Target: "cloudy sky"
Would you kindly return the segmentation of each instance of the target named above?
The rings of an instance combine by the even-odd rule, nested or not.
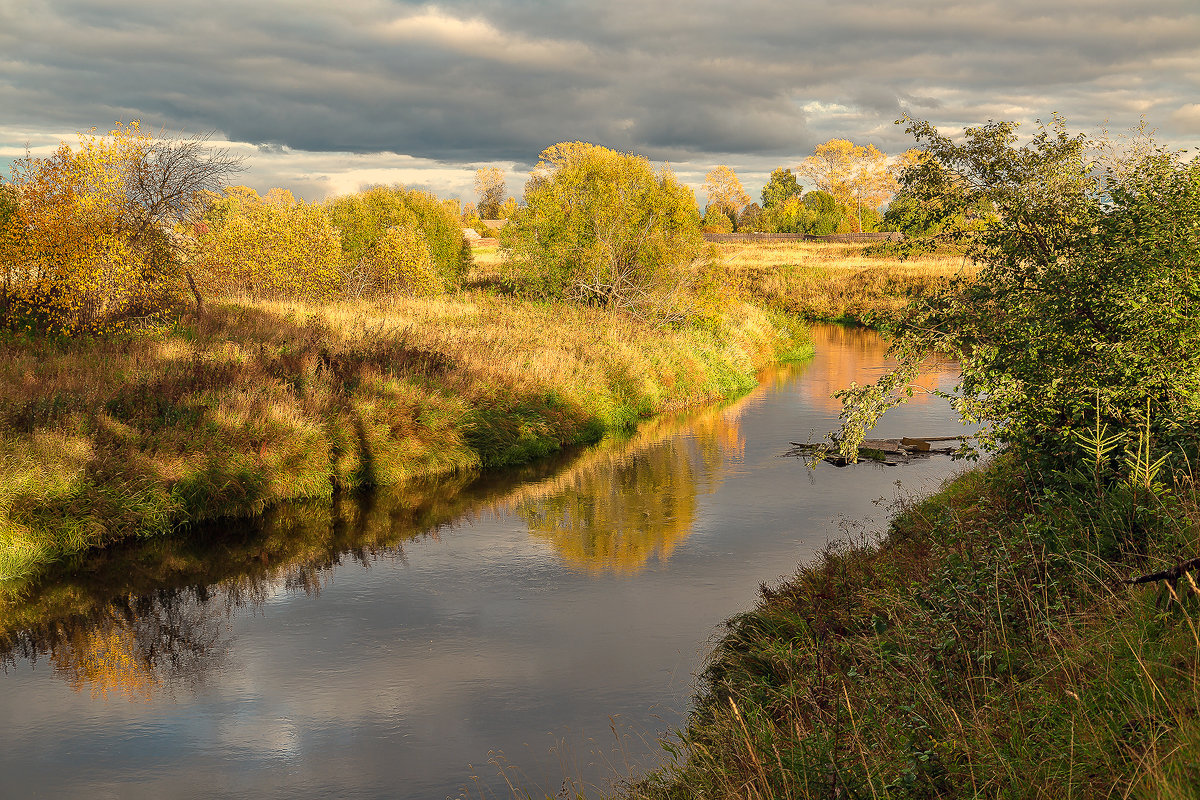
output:
[[[905,110],[950,131],[991,119],[1035,120],[1059,111],[1077,129],[1128,129],[1144,116],[1162,141],[1182,147],[1200,144],[1200,3],[1195,0],[841,0],[663,0],[452,0],[435,4],[373,0],[0,0],[0,169],[29,147],[39,153],[82,130],[137,118],[154,130],[209,132],[250,155],[243,181],[261,190],[278,185],[312,200],[374,182],[399,182],[470,200],[475,168],[500,165],[516,193],[541,149],[560,140],[585,140],[669,161],[684,180],[698,188],[706,171],[720,162],[734,167],[755,196],[773,167],[794,165],[819,142],[838,136],[898,153],[909,145],[903,128],[892,123]]]

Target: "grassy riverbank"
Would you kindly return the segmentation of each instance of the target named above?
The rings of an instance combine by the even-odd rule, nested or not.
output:
[[[738,304],[720,321],[703,327],[663,328],[590,308],[564,304],[537,304],[475,291],[436,298],[319,304],[225,302],[162,332],[106,339],[7,338],[0,344],[0,578],[11,586],[61,557],[131,536],[148,536],[197,519],[257,512],[280,499],[329,496],[336,490],[525,462],[570,443],[587,442],[661,411],[736,394],[753,386],[755,370],[777,359],[807,354],[807,342],[799,326],[750,306]]]
[[[1150,495],[1126,488],[1091,497],[1032,492],[1018,468],[1003,460],[986,470],[967,473],[935,496],[901,511],[884,540],[836,545],[782,585],[765,590],[757,609],[731,620],[703,675],[688,727],[674,744],[676,763],[627,792],[633,798],[970,797],[1194,797],[1200,778],[1200,592],[1187,576],[1172,589],[1164,583],[1129,585],[1125,580],[1195,556],[1200,546],[1200,498],[1190,478]]]
[[[813,320],[867,324],[883,322],[897,314],[913,299],[943,285],[959,273],[973,274],[974,268],[962,255],[948,252],[929,254],[903,261],[893,256],[872,253],[871,247],[859,244],[808,242],[726,243],[720,246],[720,254],[733,283],[741,287],[746,296],[768,307]]]

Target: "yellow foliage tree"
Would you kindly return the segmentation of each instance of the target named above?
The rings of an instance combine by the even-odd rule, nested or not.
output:
[[[364,262],[373,282],[372,289],[380,293],[394,293],[399,292],[416,295],[432,295],[444,291],[445,284],[431,253],[427,238],[415,224],[391,226],[371,249]]]
[[[4,248],[3,261],[6,312],[19,308],[35,323],[63,332],[98,331],[115,326],[115,321],[144,297],[143,269],[147,266],[134,247],[126,225],[124,177],[147,143],[136,124],[116,129],[106,136],[83,135],[77,151],[64,142],[49,158],[24,157],[12,166],[12,182],[17,200],[13,228],[20,233]]]
[[[894,171],[887,156],[873,145],[859,146],[845,139],[832,139],[815,147],[814,153],[798,165],[796,172],[811,182],[820,190],[827,192],[846,207],[854,209],[858,232],[862,232],[862,208],[877,209],[897,191],[898,185]]]
[[[726,165],[719,165],[707,174],[703,189],[707,198],[707,208],[723,212],[734,222],[740,213],[751,201],[742,184],[734,171]]]
[[[103,134],[81,134],[77,149],[64,142],[47,158],[24,157],[12,165],[10,187],[0,205],[0,289],[0,318],[7,323],[71,333],[112,331],[134,318],[150,315],[171,307],[180,299],[184,285],[178,247],[172,237],[178,225],[190,217],[202,192],[215,188],[226,175],[240,168],[240,160],[223,151],[207,148],[203,139],[158,139],[143,132],[136,121]]]
[[[222,196],[214,198],[204,220],[194,227],[200,256],[195,270],[203,289],[215,293],[238,293],[261,298],[329,299],[341,291],[342,279],[339,264],[341,249],[340,236],[320,207],[298,201],[287,190],[273,189],[262,197],[246,186],[229,187]]]

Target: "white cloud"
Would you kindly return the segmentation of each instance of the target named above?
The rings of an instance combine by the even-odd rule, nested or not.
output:
[[[1182,133],[1200,134],[1200,103],[1192,103],[1181,106],[1170,115],[1169,121],[1173,128]]]
[[[581,42],[531,38],[501,30],[482,18],[460,18],[449,15],[433,5],[418,13],[395,19],[383,26],[381,30],[385,39],[438,46],[455,52],[464,57],[485,59],[510,65],[563,68],[587,58],[590,49]]]

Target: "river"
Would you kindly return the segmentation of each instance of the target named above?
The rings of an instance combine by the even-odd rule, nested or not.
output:
[[[219,523],[195,532],[112,549],[63,570],[0,621],[1,784],[4,796],[114,798],[511,797],[506,780],[553,797],[565,782],[600,786],[662,757],[655,736],[683,722],[697,669],[724,618],[753,606],[759,585],[788,575],[833,539],[880,531],[896,497],[930,493],[964,465],[941,456],[894,467],[864,464],[839,469],[780,457],[790,442],[818,438],[836,425],[839,406],[828,394],[852,381],[868,382],[885,368],[883,341],[868,331],[821,325],[814,329],[815,359],[768,370],[756,391],[730,404],[648,421],[632,436],[563,454],[547,462],[500,475],[455,479],[323,503],[289,503],[255,520]],[[919,392],[914,403],[887,416],[873,436],[944,435],[962,430],[944,401]],[[921,380],[928,388],[952,386],[953,370],[933,367]]]

